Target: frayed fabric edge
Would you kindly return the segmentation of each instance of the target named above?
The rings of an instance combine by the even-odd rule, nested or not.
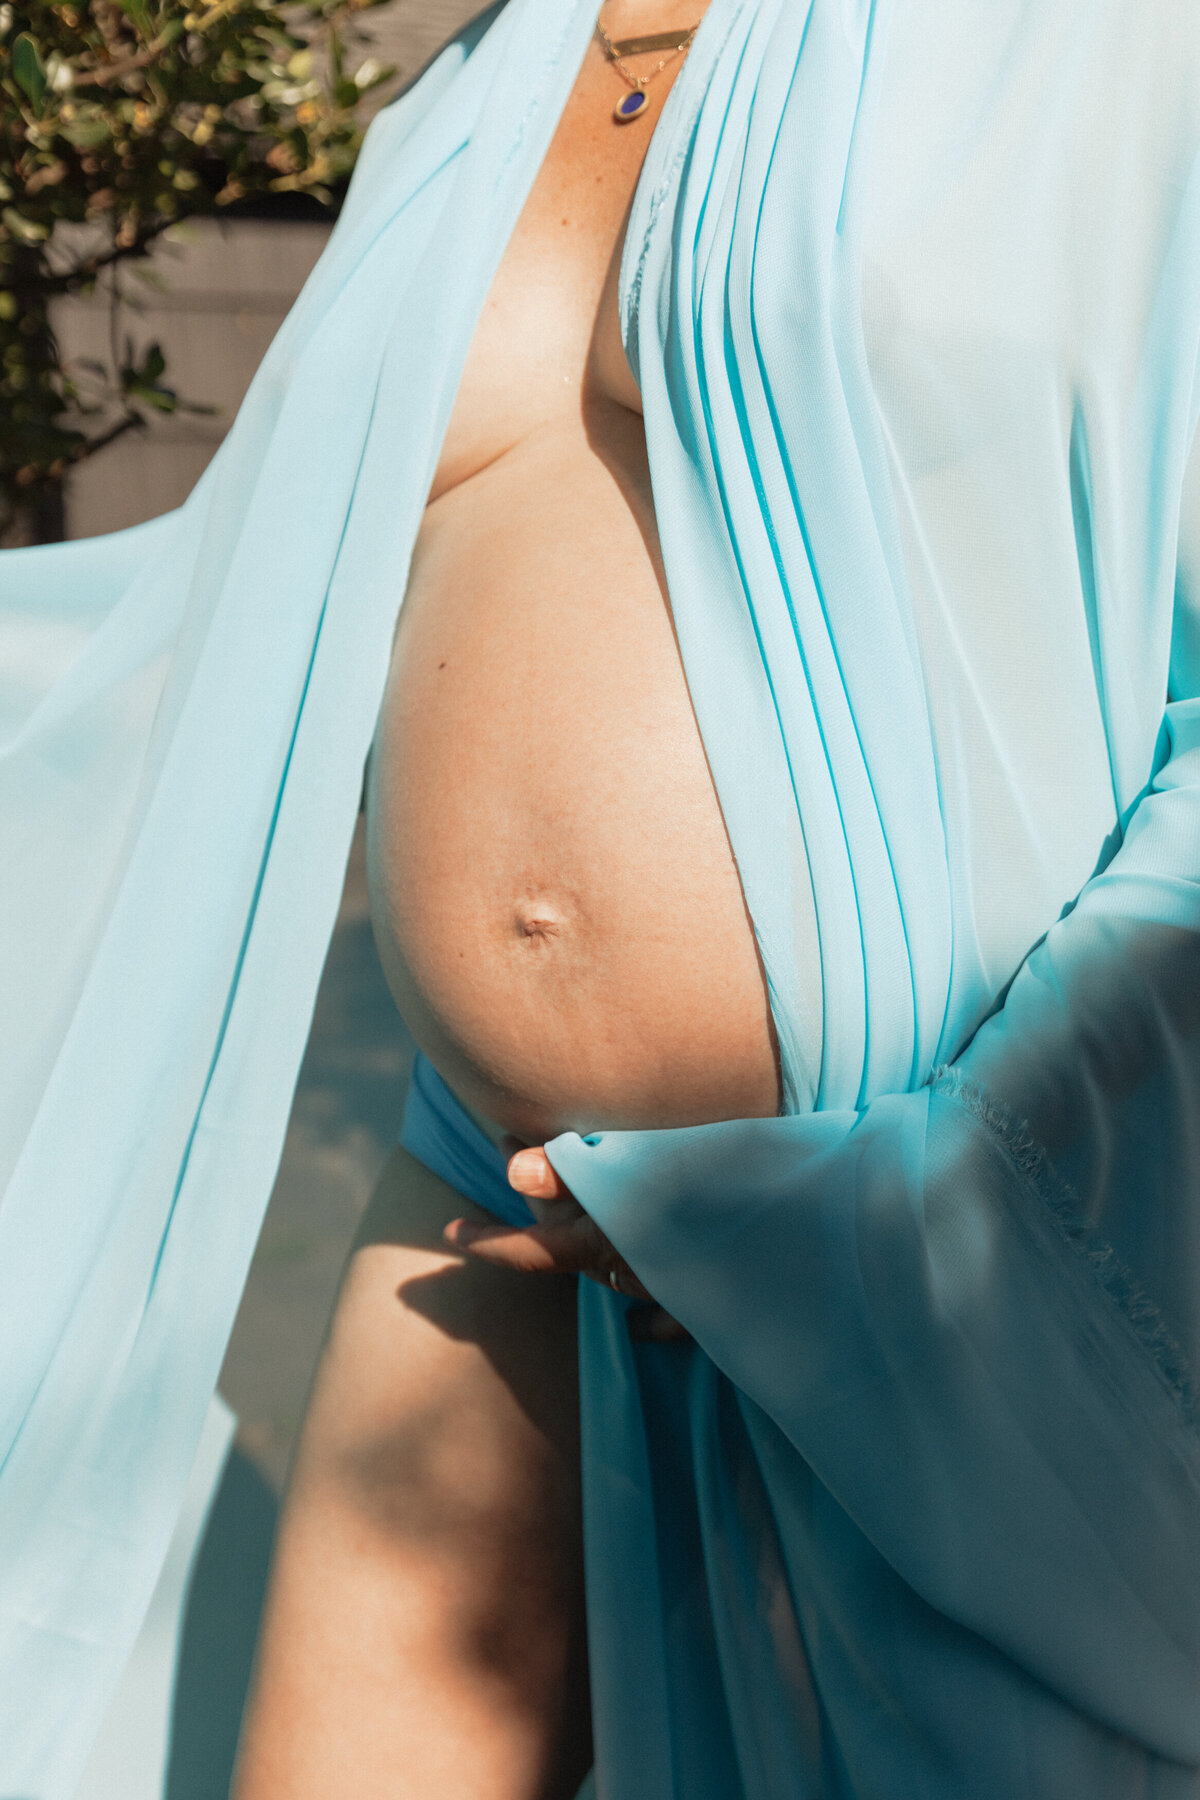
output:
[[[934,1069],[928,1083],[930,1090],[959,1104],[985,1127],[1001,1147],[1012,1166],[1032,1190],[1066,1244],[1085,1261],[1098,1287],[1115,1307],[1149,1357],[1189,1425],[1200,1430],[1200,1395],[1188,1362],[1160,1312],[1110,1244],[1084,1219],[1077,1194],[1055,1169],[1047,1153],[1023,1122],[964,1075],[958,1065],[941,1065]]]

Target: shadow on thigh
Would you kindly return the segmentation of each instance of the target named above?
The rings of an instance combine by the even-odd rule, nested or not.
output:
[[[530,1277],[488,1267],[449,1250],[441,1236],[446,1222],[460,1216],[489,1217],[400,1150],[386,1166],[355,1240],[310,1407],[314,1438],[323,1423],[341,1480],[395,1527],[400,1517],[436,1537],[469,1527],[476,1549],[495,1534],[511,1554],[522,1536],[550,1533],[546,1546],[578,1534],[579,1456],[576,1291],[574,1279]],[[322,1403],[326,1385],[335,1404]]]
[[[302,1800],[329,1792],[503,1800],[572,1794],[590,1761],[580,1522],[575,1290],[572,1280],[515,1275],[466,1260],[446,1248],[440,1234],[449,1219],[478,1211],[402,1150],[384,1170],[357,1234],[316,1376],[281,1521],[243,1747],[237,1800]],[[402,1789],[393,1784],[397,1755],[407,1771]]]

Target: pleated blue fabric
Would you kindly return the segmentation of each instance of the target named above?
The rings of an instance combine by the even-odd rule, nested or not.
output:
[[[621,1298],[583,1283],[580,1320],[589,1606],[600,1800],[1173,1799],[1200,1794],[1200,1452],[1191,1384],[1200,1322],[1200,457],[1200,12],[1171,0],[713,0],[654,134],[627,233],[620,285],[625,345],[642,390],[657,514],[683,661],[763,956],[783,1064],[782,1115],[682,1131],[557,1138],[554,1163],[693,1343],[632,1344]],[[410,552],[472,328],[589,39],[591,5],[517,0],[470,29],[371,130],[343,217],[214,463],[182,510],[128,534],[0,558],[0,1282],[0,1792],[17,1800],[66,1800],[152,1588],[269,1191],[338,892]]]

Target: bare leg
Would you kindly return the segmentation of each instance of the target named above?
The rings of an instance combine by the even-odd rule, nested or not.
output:
[[[456,1259],[441,1243],[442,1225],[457,1215],[485,1217],[402,1150],[384,1169],[356,1241],[316,1377],[282,1516],[232,1800],[566,1800],[590,1763],[579,1513],[575,1295],[572,1283],[513,1275]]]

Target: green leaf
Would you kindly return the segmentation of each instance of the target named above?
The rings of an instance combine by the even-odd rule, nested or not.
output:
[[[40,109],[46,90],[47,82],[46,75],[35,40],[29,33],[23,32],[14,40],[11,52],[11,65],[13,77],[36,109]]]
[[[151,35],[151,24],[148,8],[144,0],[117,0],[120,9],[130,20],[145,39]]]
[[[141,284],[160,294],[169,292],[169,285],[160,272],[147,262],[127,265],[128,273]]]
[[[110,135],[110,125],[103,119],[81,119],[59,126],[59,133],[78,149],[92,149],[108,142]]]
[[[28,244],[42,241],[49,236],[49,227],[25,218],[12,207],[4,207],[0,215],[4,225],[13,236]]]
[[[158,382],[166,368],[165,358],[160,345],[156,342],[149,346],[138,374],[139,381],[146,386],[152,386]]]
[[[146,386],[141,383],[132,383],[127,390],[130,399],[148,406],[154,410],[167,414],[174,413],[177,405],[176,395],[171,390]]]
[[[360,93],[369,93],[391,79],[398,73],[397,65],[391,64],[380,65],[372,58],[368,58],[355,73],[354,79],[356,87]]]

